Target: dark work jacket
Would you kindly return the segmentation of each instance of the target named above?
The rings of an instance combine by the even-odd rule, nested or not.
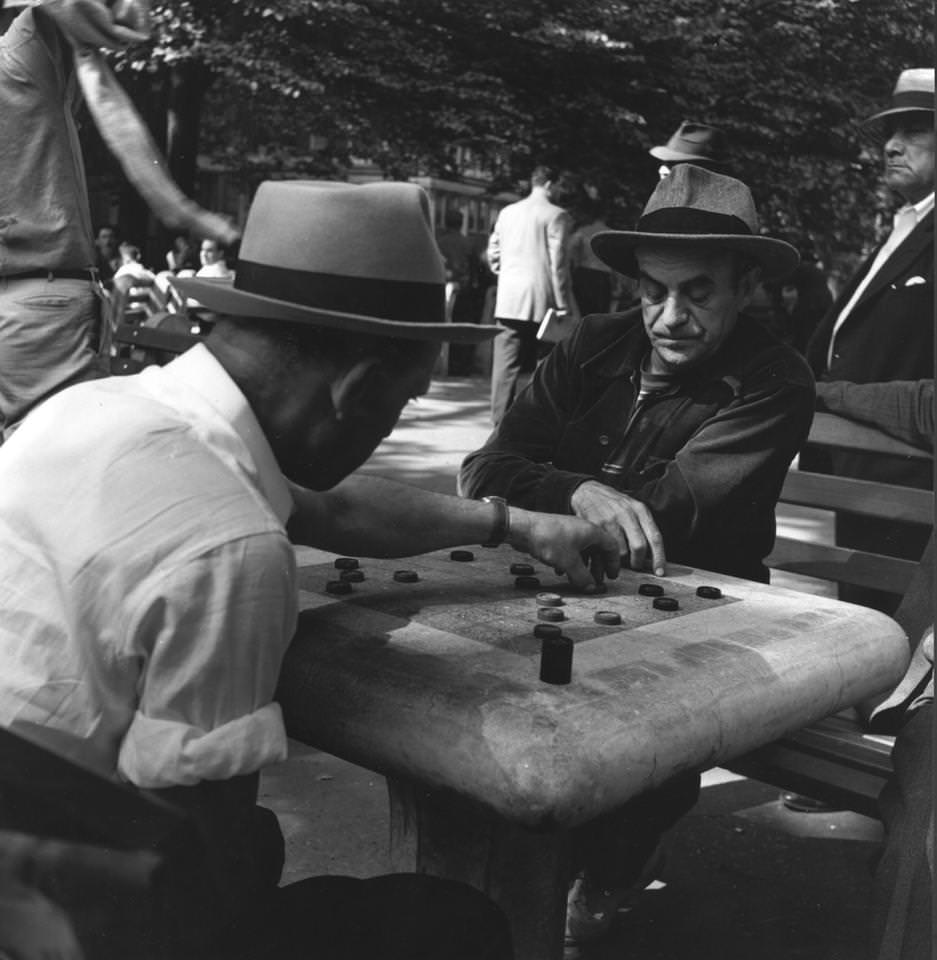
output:
[[[568,340],[558,345],[542,364],[483,448],[467,457],[461,471],[461,490],[467,496],[504,495],[514,506],[554,513],[571,513],[570,496],[581,483],[599,477],[610,455],[627,467],[611,484],[648,505],[663,535],[668,560],[764,582],[768,577],[762,559],[772,550],[775,532],[774,510],[788,466],[808,434],[813,415],[814,381],[804,360],[745,315],[716,355],[682,380],[676,393],[649,399],[634,411],[640,364],[651,348],[637,307],[623,314],[587,316]]]
[[[835,352],[829,368],[826,357],[835,320],[870,267],[875,253],[866,260],[823,319],[808,346],[807,359],[818,379],[859,383],[932,379],[934,375],[934,216],[932,210],[890,256],[845,320],[835,339]],[[827,463],[808,457],[803,463],[811,468],[839,475],[928,489],[931,485],[931,466],[926,461],[833,450]]]

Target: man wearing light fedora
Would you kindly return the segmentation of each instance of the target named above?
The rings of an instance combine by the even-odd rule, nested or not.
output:
[[[589,519],[610,531],[631,566],[666,573],[665,560],[767,582],[763,559],[772,549],[775,532],[774,509],[789,464],[808,434],[814,402],[813,379],[803,359],[744,314],[759,277],[778,279],[796,267],[799,255],[788,243],[761,236],[751,192],[739,181],[684,162],[658,184],[634,230],[599,233],[591,240],[596,254],[613,269],[638,280],[641,306],[619,314],[589,316],[544,362],[483,448],[465,458],[461,472],[461,490],[468,496],[501,495],[511,504]],[[567,934],[572,942],[604,935],[622,898],[649,879],[642,871],[665,829],[694,804],[698,791],[698,776],[680,777],[605,821],[582,831],[579,864],[584,870],[571,889]]]
[[[865,121],[865,125],[883,144],[883,181],[901,202],[889,237],[865,261],[822,320],[808,346],[807,357],[818,380],[863,383],[933,379],[934,373],[934,133],[935,69],[917,68],[901,72],[888,106]],[[813,470],[929,490],[934,482],[930,461],[844,451],[829,451],[827,456],[803,461]],[[929,536],[929,528],[840,513],[836,523],[837,543],[844,546],[918,560]],[[879,591],[843,587],[841,597],[893,613],[900,598]]]
[[[358,556],[407,556],[453,544],[507,542],[559,569],[585,589],[600,575],[616,576],[620,559],[612,536],[586,521],[448,497],[353,473],[392,429],[408,400],[425,393],[441,341],[476,342],[496,330],[445,322],[445,275],[429,222],[427,197],[416,185],[279,182],[261,184],[248,216],[234,283],[194,278],[176,281],[182,293],[217,313],[217,322],[206,340],[164,367],[71,387],[37,407],[0,451],[0,725],[103,776],[159,792],[192,813],[201,830],[211,882],[186,912],[175,957],[500,958],[511,955],[502,917],[482,895],[460,885],[411,876],[333,883],[331,877],[278,889],[283,841],[272,815],[256,807],[258,770],[286,756],[286,733],[273,691],[297,619],[296,563],[291,540]]]
[[[721,130],[709,125],[691,121],[683,121],[666,143],[652,147],[648,152],[653,157],[661,162],[658,173],[661,180],[669,175],[677,164],[688,162],[718,172],[724,172],[728,162],[725,136]]]

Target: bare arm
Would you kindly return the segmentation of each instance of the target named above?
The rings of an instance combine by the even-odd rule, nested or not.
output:
[[[293,487],[296,510],[289,524],[289,536],[295,542],[337,552],[374,557],[408,556],[462,544],[479,544],[490,537],[495,514],[493,505],[425,491],[419,488],[375,477],[353,475],[329,491],[316,492]],[[617,577],[620,567],[618,544],[609,534],[578,518],[511,508],[508,544],[567,574],[571,582],[584,589],[605,576]]]

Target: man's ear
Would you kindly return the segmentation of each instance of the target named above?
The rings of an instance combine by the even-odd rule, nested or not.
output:
[[[336,419],[341,420],[370,414],[374,408],[372,402],[378,383],[381,359],[375,357],[355,359],[333,378],[331,390],[331,397]]]
[[[762,278],[762,271],[760,266],[755,266],[741,274],[738,283],[738,291],[741,299],[740,308],[743,310],[749,306],[754,297]]]

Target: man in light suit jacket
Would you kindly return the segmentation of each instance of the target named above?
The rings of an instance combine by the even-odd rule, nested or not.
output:
[[[902,71],[888,107],[865,121],[879,129],[884,137],[884,182],[905,204],[897,211],[891,236],[863,264],[822,321],[808,346],[807,357],[818,380],[869,383],[897,380],[916,381],[934,377],[934,256],[933,233],[935,131],[934,126],[934,68],[921,68]],[[932,488],[932,468],[928,462],[842,451],[824,455],[824,463],[802,458],[802,465],[834,474],[927,489]],[[929,535],[929,529],[840,513],[837,518],[837,544],[917,560]],[[892,612],[898,601],[882,592],[843,588],[840,597]]]
[[[488,242],[487,255],[490,267],[498,278],[494,313],[496,321],[505,328],[493,343],[491,394],[491,411],[493,423],[496,427],[516,395],[520,374],[532,372],[538,357],[537,330],[547,310],[553,308],[563,315],[576,312],[572,295],[567,249],[572,227],[571,217],[550,199],[554,173],[546,166],[537,166],[531,176],[531,191],[527,198],[503,208]]]

